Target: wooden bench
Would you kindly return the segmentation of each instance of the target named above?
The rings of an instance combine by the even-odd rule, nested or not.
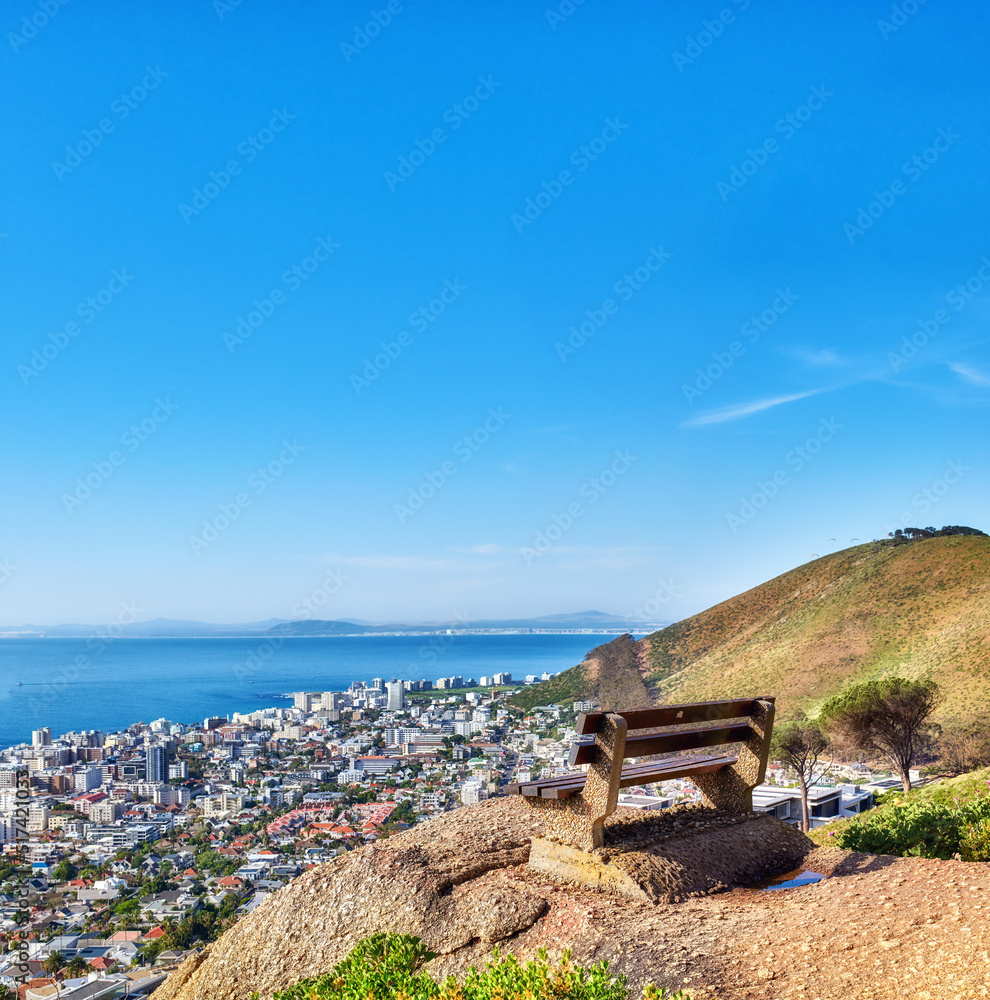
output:
[[[752,810],[752,790],[764,780],[775,708],[773,695],[754,698],[675,705],[626,712],[580,713],[576,723],[576,734],[582,738],[571,747],[569,766],[590,765],[587,772],[575,771],[552,778],[510,786],[509,791],[521,793],[532,807],[544,813],[548,838],[586,851],[603,846],[604,820],[616,810],[620,788],[678,778],[689,778],[699,788],[706,805],[744,813]],[[670,756],[631,764],[623,763],[632,758],[654,757],[661,754]],[[712,750],[704,754],[684,752]]]

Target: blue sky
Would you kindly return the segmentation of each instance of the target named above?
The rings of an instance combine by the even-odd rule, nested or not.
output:
[[[676,620],[828,551],[908,525],[961,523],[989,529],[986,418],[990,378],[986,7],[864,3],[848,9],[782,2],[505,4],[489,9],[417,2],[268,5],[255,0],[134,5],[18,2],[4,6],[0,55],[5,151],[0,163],[2,524],[0,622],[113,622],[128,601],[141,615],[231,621],[294,615],[307,599],[316,616],[395,620],[535,615],[590,608]]]

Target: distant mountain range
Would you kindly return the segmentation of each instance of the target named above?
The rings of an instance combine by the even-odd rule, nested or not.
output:
[[[476,633],[539,632],[553,633],[566,632],[583,632],[607,634],[620,634],[626,632],[649,632],[670,622],[640,622],[598,611],[586,611],[575,613],[551,615],[534,618],[495,620],[454,620],[418,623],[359,623],[343,620],[330,621],[308,620],[281,623],[269,630],[283,635],[312,636],[404,634]]]
[[[608,710],[774,693],[781,717],[793,717],[802,709],[813,715],[824,700],[856,682],[891,675],[935,678],[946,698],[938,713],[940,721],[985,721],[990,685],[990,538],[977,534],[936,537],[926,530],[911,529],[916,540],[894,539],[860,545],[811,561],[737,596],[634,642],[624,637],[593,649],[582,663],[518,695],[514,700],[519,707],[594,699]]]
[[[577,632],[616,634],[627,632],[648,633],[670,622],[640,622],[597,611],[552,615],[528,619],[379,623],[355,619],[294,621],[276,618],[240,624],[221,624],[161,618],[121,626],[122,634],[128,638],[239,637],[273,634],[304,637],[330,636],[413,635],[456,633],[479,634],[531,632],[542,633]],[[0,637],[86,637],[105,633],[106,625],[64,624],[50,626],[26,624],[13,626],[0,626]]]

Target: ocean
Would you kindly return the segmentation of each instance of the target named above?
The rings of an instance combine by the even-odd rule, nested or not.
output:
[[[374,677],[416,680],[461,675],[466,679],[508,671],[517,680],[529,674],[557,673],[581,662],[586,652],[612,637],[595,635],[531,635],[443,636],[326,637],[224,638],[88,639],[82,638],[0,639],[0,748],[31,740],[31,731],[48,725],[55,736],[73,730],[96,729],[106,732],[164,717],[174,722],[200,723],[204,718],[291,704],[284,696],[293,691],[345,690],[353,681],[369,681]]]

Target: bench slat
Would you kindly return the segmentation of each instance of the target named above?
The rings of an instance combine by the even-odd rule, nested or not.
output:
[[[699,757],[682,757],[627,766],[623,769],[619,787],[626,787],[645,784],[655,781],[713,773],[732,765],[737,758],[724,754]],[[573,772],[536,782],[529,782],[509,787],[508,791],[515,791],[532,798],[560,799],[574,797],[582,791],[587,777],[585,772]]]
[[[738,699],[666,706],[658,708],[616,713],[626,719],[629,730],[712,721],[743,717],[753,713],[757,701],[775,702],[775,696],[763,696],[756,698]],[[587,735],[595,733],[605,713],[579,713],[576,723],[576,735]]]
[[[625,746],[625,758],[639,757],[748,741],[755,733],[747,721],[716,728],[693,729],[661,734],[648,734],[640,736],[627,736]],[[572,745],[568,762],[570,766],[593,763],[595,757],[595,746],[593,742]]]

